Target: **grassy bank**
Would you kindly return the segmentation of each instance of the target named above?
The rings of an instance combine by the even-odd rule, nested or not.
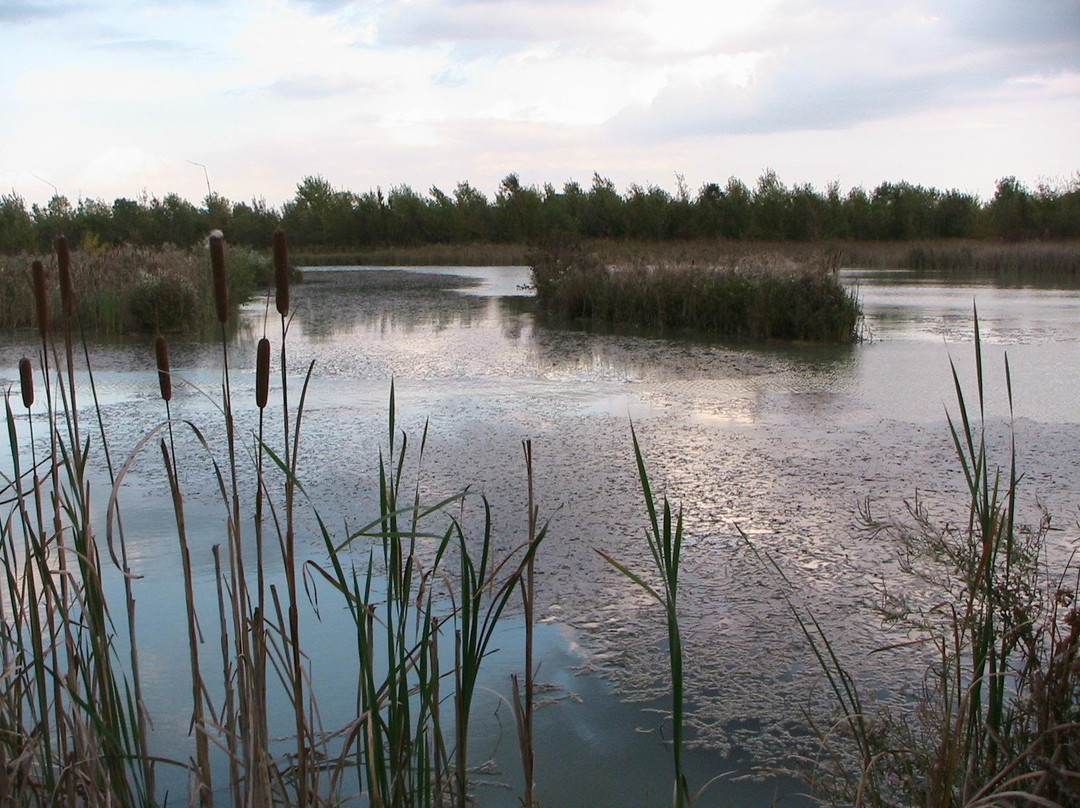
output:
[[[110,334],[203,331],[214,322],[214,304],[207,281],[208,249],[183,250],[171,249],[154,250],[126,247],[71,252],[71,268],[75,290],[73,323],[91,332]],[[27,328],[35,324],[29,272],[34,260],[40,260],[48,276],[55,278],[59,269],[55,255],[38,257],[0,257],[0,329]],[[229,252],[228,290],[230,306],[234,307],[250,298],[257,289],[268,284],[272,277],[270,259],[248,248],[231,248]],[[54,326],[60,326],[63,316],[59,288],[55,282],[49,285],[49,306]]]
[[[761,252],[741,247],[724,252],[714,247],[707,252],[659,258],[645,253],[612,262],[610,254],[599,255],[579,246],[556,245],[534,251],[531,263],[539,305],[546,314],[558,320],[608,328],[638,328],[670,333],[688,332],[746,340],[802,340],[849,343],[858,339],[862,313],[855,294],[844,288],[835,274],[837,253],[821,250],[800,260],[773,251]]]

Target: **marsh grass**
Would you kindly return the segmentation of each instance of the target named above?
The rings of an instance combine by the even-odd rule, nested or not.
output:
[[[843,265],[873,268],[895,268],[941,272],[963,276],[991,278],[1001,285],[1045,284],[1050,286],[1061,284],[1072,287],[1080,281],[1080,243],[1073,241],[1056,241],[998,242],[979,240],[941,240],[937,241],[849,243],[842,247]]]
[[[94,333],[115,334],[202,331],[214,322],[215,310],[210,288],[206,283],[206,254],[204,250],[152,249],[125,247],[71,252],[66,246],[51,257],[40,258],[47,275],[59,275],[60,285],[49,284],[48,297],[52,314],[50,325],[59,325],[65,316],[79,329]],[[29,328],[38,322],[26,277],[26,259],[0,256],[0,329]],[[249,299],[257,289],[272,282],[271,260],[250,249],[239,248],[230,252],[228,304],[232,309]],[[61,266],[67,263],[67,282]],[[58,256],[68,256],[65,263]]]
[[[154,805],[177,797],[155,791],[157,768],[173,766],[188,773],[188,804],[277,805],[464,806],[473,800],[469,792],[469,725],[479,676],[500,617],[523,583],[545,534],[530,500],[529,539],[510,555],[497,557],[490,505],[482,498],[482,533],[475,537],[456,512],[477,498],[463,491],[431,505],[422,502],[421,467],[426,431],[409,484],[408,438],[396,428],[394,392],[391,386],[387,448],[379,467],[379,515],[369,524],[336,538],[305,497],[299,462],[309,365],[295,406],[290,408],[286,345],[289,323],[288,273],[280,273],[275,305],[281,318],[281,443],[269,439],[263,425],[269,399],[270,339],[258,344],[254,397],[260,420],[249,451],[234,419],[228,328],[231,307],[226,245],[217,240],[211,251],[210,308],[220,328],[224,367],[219,401],[226,446],[217,448],[200,426],[174,415],[168,343],[160,334],[153,343],[165,419],[143,436],[115,471],[95,401],[112,489],[108,497],[105,565],[96,540],[100,512],[91,502],[87,468],[101,459],[80,436],[74,381],[70,288],[61,303],[62,328],[54,329],[44,266],[35,267],[32,293],[42,342],[39,364],[44,396],[36,395],[32,361],[20,361],[20,395],[4,394],[11,476],[2,479],[0,630],[0,798],[4,805]],[[148,748],[150,709],[142,695],[133,569],[124,538],[122,504],[127,477],[141,455],[158,449],[174,512],[189,656],[192,753],[188,760],[158,758]],[[315,696],[321,675],[302,648],[304,622],[327,607],[317,596],[317,581],[327,583],[351,616],[356,638],[357,711],[340,728],[325,728]],[[194,545],[187,527],[180,445],[194,446],[220,501],[224,535],[211,549],[215,574],[209,584],[193,575]],[[327,560],[303,561],[296,548],[297,511],[306,507],[321,531]],[[254,513],[257,571],[246,569],[243,524]],[[285,738],[271,736],[271,713],[284,704],[291,714],[293,731]],[[258,486],[251,497],[244,496],[240,466],[253,463]],[[263,575],[269,553],[279,553],[284,582]],[[105,578],[121,578],[124,596],[110,603]],[[288,263],[283,234],[275,234],[275,263]],[[65,375],[57,333],[63,332],[69,368]],[[45,429],[49,450],[43,458],[35,430]],[[367,549],[367,564],[356,562],[359,546]],[[83,276],[74,255],[74,285]],[[221,654],[205,653],[212,642]]]
[[[836,274],[838,255],[830,251],[819,252],[814,260],[801,262],[777,252],[755,252],[743,249],[712,255],[710,259],[654,260],[643,254],[624,262],[612,263],[578,244],[553,243],[535,251],[531,261],[533,280],[540,309],[557,320],[582,323],[601,328],[636,328],[668,333],[688,332],[744,340],[799,340],[848,343],[859,339],[862,315],[857,296],[841,284]]]
[[[925,595],[914,599],[900,595],[902,585],[884,590],[880,616],[910,634],[911,641],[880,649],[879,653],[925,654],[929,661],[921,695],[907,709],[872,711],[812,611],[796,605],[781,567],[769,557],[762,560],[776,571],[782,593],[825,676],[842,715],[835,730],[822,732],[822,755],[806,772],[814,788],[834,801],[859,806],[1068,806],[1080,804],[1080,613],[1077,606],[1080,572],[1071,559],[1061,568],[1052,568],[1045,553],[1049,518],[1033,528],[1016,523],[1019,484],[1014,435],[1003,466],[995,465],[987,439],[982,348],[975,312],[976,395],[972,406],[952,365],[958,406],[948,418],[957,464],[965,479],[968,501],[966,524],[936,523],[916,498],[905,521],[876,519],[867,502],[861,517],[870,535],[892,539],[903,574]],[[1005,378],[1011,421],[1013,393],[1007,356]]]
[[[673,732],[672,747],[674,769],[673,808],[690,808],[696,798],[691,796],[683,765],[684,741],[684,711],[686,683],[684,679],[682,643],[678,615],[678,593],[680,560],[683,541],[683,521],[681,509],[674,517],[671,506],[666,496],[658,510],[636,433],[632,429],[633,447],[641,487],[648,515],[648,522],[645,532],[647,544],[654,564],[655,573],[662,581],[659,587],[654,586],[641,574],[632,570],[602,550],[595,551],[624,576],[651,596],[664,610],[667,629],[672,703],[671,715]]]

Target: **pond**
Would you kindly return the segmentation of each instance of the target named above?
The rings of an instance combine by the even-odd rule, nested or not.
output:
[[[547,327],[534,314],[524,268],[309,269],[293,291],[294,318],[287,338],[292,402],[311,363],[300,447],[300,476],[306,495],[298,542],[306,559],[326,555],[310,515],[313,506],[334,529],[363,524],[377,512],[377,470],[393,380],[399,426],[417,447],[428,425],[421,486],[430,501],[468,487],[491,501],[498,552],[513,550],[526,537],[526,490],[521,441],[532,440],[537,505],[551,527],[537,560],[539,677],[556,695],[538,714],[537,793],[545,806],[670,805],[670,729],[663,714],[667,660],[660,610],[598,556],[598,548],[637,570],[647,570],[646,514],[633,458],[632,422],[655,488],[681,506],[686,524],[681,599],[692,750],[688,770],[692,789],[721,774],[699,804],[750,806],[805,804],[796,782],[768,771],[809,742],[803,714],[827,703],[820,674],[772,574],[754,552],[769,553],[795,585],[797,602],[814,611],[866,693],[899,700],[920,681],[921,663],[913,657],[872,655],[888,639],[874,611],[881,587],[899,576],[892,547],[859,529],[859,506],[869,498],[876,513],[901,514],[914,494],[941,520],[964,513],[963,479],[953,453],[945,411],[956,412],[950,356],[966,389],[974,396],[973,305],[977,305],[987,373],[987,429],[1007,464],[1008,413],[1003,354],[1011,368],[1024,519],[1036,521],[1043,506],[1065,526],[1076,521],[1080,452],[1080,290],[1005,288],[967,278],[963,284],[915,273],[843,270],[863,302],[867,340],[854,346],[748,345]],[[155,451],[135,460],[121,493],[138,598],[141,651],[159,754],[187,758],[190,708],[176,693],[189,693],[182,586],[167,483]],[[483,806],[518,806],[521,780],[509,694],[509,674],[521,671],[520,616],[510,614],[484,678],[485,694],[477,710],[473,763],[490,762],[477,795]],[[114,456],[123,459],[164,416],[148,343],[91,344],[99,402]],[[216,452],[224,452],[218,404],[223,363],[220,344],[170,340],[175,385],[172,416],[199,424]],[[205,454],[189,431],[178,438],[196,578],[211,620],[214,570],[210,547],[224,540],[224,520]],[[340,616],[324,608],[320,622],[305,614],[316,669],[333,672],[318,694],[325,723],[354,704],[352,641],[342,642]],[[279,349],[278,323],[262,300],[246,306],[229,350],[234,389],[252,389],[255,343],[265,330]],[[0,381],[12,383],[20,355],[37,355],[32,335],[5,335],[0,346]],[[252,435],[256,421],[254,395],[235,398],[240,435]],[[1068,530],[1055,536],[1051,556],[1061,560],[1077,536]],[[279,563],[265,570],[272,581],[284,576]]]

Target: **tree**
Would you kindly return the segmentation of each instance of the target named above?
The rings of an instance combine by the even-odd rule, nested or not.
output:
[[[268,206],[264,198],[253,198],[250,204],[240,202],[233,205],[231,213],[231,229],[230,238],[233,243],[245,245],[256,248],[263,248],[269,244],[274,230],[279,227],[281,222],[279,214]]]
[[[1007,240],[1018,240],[1032,237],[1035,233],[1032,198],[1026,188],[1012,175],[998,180],[995,194],[987,209],[987,215],[993,233]]]
[[[457,230],[461,234],[460,239],[464,241],[477,241],[490,239],[491,233],[491,213],[486,196],[467,182],[459,182],[455,189],[454,194]]]
[[[13,191],[12,193],[0,195],[0,250],[6,253],[12,253],[29,251],[33,248],[34,238],[33,223],[30,214],[26,209],[24,199]]]
[[[83,232],[77,225],[78,221],[73,208],[66,196],[54,195],[44,208],[34,204],[31,211],[34,234],[34,248],[42,253],[51,251],[57,237],[64,234],[74,245],[82,242]]]
[[[785,238],[790,202],[789,194],[773,169],[766,169],[759,178],[752,202],[752,232],[755,237],[772,240],[779,240]]]
[[[592,186],[589,192],[585,195],[581,218],[581,234],[586,237],[599,238],[621,238],[625,233],[625,225],[623,201],[618,194],[611,180],[594,173]]]

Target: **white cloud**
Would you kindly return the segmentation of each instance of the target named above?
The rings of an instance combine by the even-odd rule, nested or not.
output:
[[[32,201],[52,192],[29,172],[47,176],[66,193],[108,196],[175,191],[199,200],[205,191],[202,175],[185,160],[207,162],[216,189],[240,200],[264,194],[275,205],[289,197],[304,174],[322,173],[337,186],[453,184],[466,179],[490,192],[510,170],[529,182],[588,180],[596,169],[622,184],[653,182],[671,188],[676,170],[695,182],[740,175],[750,183],[765,165],[775,167],[787,182],[841,179],[874,184],[885,178],[988,188],[1003,173],[1070,174],[1074,171],[1080,65],[1080,6],[1069,0],[765,0],[757,3],[693,0],[238,0],[44,4],[11,0],[0,8],[10,24],[0,28],[2,178]],[[65,13],[63,26],[45,14]]]

